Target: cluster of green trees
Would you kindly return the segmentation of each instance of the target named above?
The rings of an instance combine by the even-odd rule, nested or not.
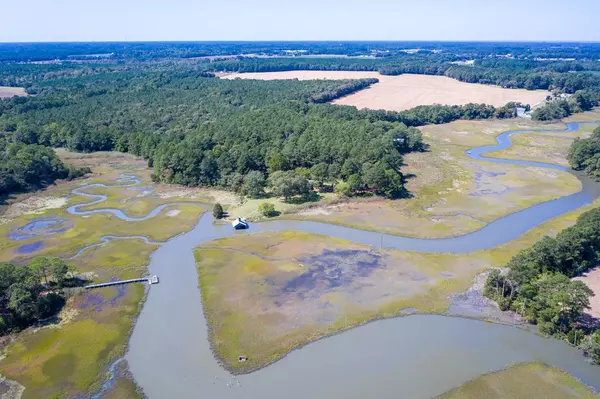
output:
[[[62,259],[50,257],[37,257],[29,265],[17,266],[7,263],[0,264],[0,334],[18,331],[27,327],[42,319],[49,317],[57,313],[64,304],[64,297],[61,291],[68,279],[69,267]]]
[[[287,106],[280,104],[257,109],[200,127],[194,134],[186,135],[182,140],[161,142],[152,153],[153,174],[157,180],[188,185],[217,186],[225,187],[252,197],[261,196],[264,188],[268,183],[272,192],[287,199],[297,195],[305,195],[312,190],[313,183],[318,186],[326,181],[333,182],[349,179],[352,175],[359,176],[364,185],[360,189],[367,189],[391,197],[398,197],[404,194],[401,170],[403,153],[424,149],[419,130],[398,123],[378,120],[372,121],[360,116],[345,120],[328,113],[331,106],[321,107],[293,104]],[[145,140],[141,135],[130,138],[129,144],[137,138]]]
[[[582,274],[598,264],[600,260],[600,207],[581,214],[575,225],[562,231],[554,238],[546,236],[529,248],[522,250],[511,259],[506,266],[509,270],[506,274],[496,270],[491,271],[485,286],[484,295],[496,301],[504,311],[509,309],[518,313],[528,321],[537,324],[541,332],[574,341],[572,336],[581,327],[577,324],[585,310],[590,307],[589,298],[594,295],[584,282],[570,279]],[[582,331],[579,335],[579,342],[587,342]]]
[[[567,158],[572,168],[576,170],[583,170],[596,179],[600,179],[600,127],[597,127],[589,138],[585,139],[577,138],[571,145]]]
[[[322,103],[374,84],[375,79],[331,81],[274,81],[224,80],[213,78],[208,69],[242,68],[256,64],[263,68],[307,67],[303,63],[326,68],[388,67],[417,68],[418,73],[461,73],[456,76],[467,81],[502,76],[512,76],[506,68],[466,67],[448,64],[447,57],[422,54],[367,59],[347,58],[258,58],[196,64],[160,63],[90,66],[78,69],[70,65],[63,71],[50,64],[48,76],[37,75],[28,88],[39,95],[0,101],[0,131],[12,144],[63,147],[78,151],[120,150],[145,157],[153,168],[155,180],[188,185],[219,186],[251,196],[260,196],[272,173],[285,171],[283,182],[296,181],[293,187],[303,187],[298,176],[302,176],[317,187],[326,182],[348,196],[367,191],[392,197],[405,195],[401,167],[403,153],[425,150],[419,131],[411,127],[463,119],[507,118],[516,116],[516,109],[523,104],[510,103],[500,109],[483,104],[419,106],[407,111],[359,110],[353,107],[335,106]],[[549,84],[577,88],[596,82],[578,74],[545,73],[552,77]],[[568,100],[572,109],[587,109],[595,100],[581,91]],[[5,190],[23,189],[25,179],[6,179]],[[532,85],[547,85],[542,77],[531,75]],[[44,66],[25,64],[25,80],[30,70]],[[302,190],[293,189],[300,196]]]
[[[7,143],[0,141],[0,197],[16,192],[31,191],[52,183],[57,179],[71,179],[79,177],[91,172],[87,167],[79,168],[69,165],[65,165],[51,148],[35,144],[25,144],[21,142],[11,142]]]
[[[278,215],[279,213],[275,208],[273,204],[266,202],[265,203],[261,203],[258,208],[258,212],[262,215],[266,217],[273,217]]]
[[[259,196],[268,182],[273,191],[287,197],[305,194],[313,179],[319,185],[325,181],[334,182],[348,179],[352,175],[361,180],[360,189],[395,197],[403,195],[402,154],[412,151],[419,151],[425,148],[419,131],[402,123],[412,117],[412,125],[424,118],[438,117],[445,112],[417,110],[415,116],[397,113],[360,111],[353,107],[339,107],[315,102],[373,83],[373,80],[353,81],[284,81],[262,82],[242,80],[229,81],[211,78],[200,72],[190,71],[186,73],[117,73],[107,76],[88,76],[84,79],[61,79],[39,96],[0,102],[0,128],[4,127],[5,135],[21,145],[64,146],[76,151],[118,150],[145,156],[153,168],[155,180],[186,185],[219,186],[252,196]]]
[[[324,183],[337,184],[339,193],[350,195],[369,191],[391,197],[400,197],[406,194],[401,169],[403,153],[426,150],[419,131],[411,127],[434,123],[444,123],[459,119],[481,119],[514,117],[519,104],[511,103],[499,108],[483,104],[469,104],[461,106],[420,106],[406,111],[358,110],[354,107],[319,104],[375,83],[375,79],[328,81],[275,81],[219,80],[201,71],[148,72],[136,69],[78,77],[64,77],[38,84],[39,96],[0,101],[0,129],[16,143],[61,147],[81,152],[117,150],[144,156],[154,169],[154,178],[159,181],[188,185],[219,186],[253,197],[260,197],[267,182],[272,184],[273,191],[289,199],[290,195],[305,195],[305,188],[312,184],[318,187]],[[283,179],[269,180],[269,176],[276,171],[286,172]]]
[[[373,84],[378,83],[379,79],[361,79],[359,80],[355,80],[339,86],[332,90],[327,92],[322,92],[312,96],[308,99],[312,102],[317,103],[325,103],[331,101],[340,97],[345,96],[364,89],[368,87]]]
[[[556,120],[569,116],[576,113],[590,110],[597,105],[600,98],[600,89],[597,93],[590,90],[579,90],[567,99],[558,99],[549,101],[544,105],[535,109],[532,113],[532,119],[541,121]]]

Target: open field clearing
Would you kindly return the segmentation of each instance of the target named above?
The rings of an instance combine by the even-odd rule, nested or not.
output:
[[[445,313],[452,302],[452,295],[467,291],[477,274],[491,267],[501,267],[519,250],[531,245],[543,235],[553,235],[573,224],[578,215],[599,204],[597,202],[547,222],[509,243],[487,250],[464,254],[428,254],[408,251],[380,250],[343,240],[307,233],[292,231],[235,236],[204,243],[197,248],[195,253],[204,308],[209,324],[213,346],[217,354],[231,370],[245,372],[264,366],[280,358],[293,349],[325,336],[354,327],[374,319],[417,313]],[[240,352],[248,357],[248,361],[243,363],[236,361]]]
[[[465,83],[443,76],[438,76],[407,74],[395,76],[381,75],[375,72],[329,71],[287,71],[283,72],[243,73],[224,75],[221,78],[230,79],[240,78],[245,79],[260,79],[265,80],[288,79],[310,80],[315,79],[348,79],[377,78],[380,82],[364,90],[333,101],[334,104],[355,106],[359,108],[382,109],[397,111],[409,109],[419,105],[430,105],[434,104],[451,105],[460,105],[470,103],[484,103],[496,106],[502,106],[511,101],[519,102],[533,106],[544,100],[549,92],[540,90],[532,91],[520,89],[508,89],[480,84]]]
[[[26,93],[24,88],[18,87],[12,87],[0,86],[0,99],[6,98],[10,98],[16,96],[27,96],[27,93]]]
[[[594,293],[594,296],[590,298],[590,302],[591,308],[586,312],[593,317],[600,320],[600,266],[590,270],[580,277],[577,277],[574,279],[583,281]]]
[[[587,399],[598,398],[595,394],[582,384],[562,371],[542,364],[534,363],[526,363],[513,366],[501,371],[488,374],[477,378],[438,397],[438,399],[478,399],[482,398],[491,399]]]
[[[518,165],[503,165],[471,159],[464,153],[472,147],[494,144],[496,135],[509,130],[524,129],[562,129],[564,124],[538,124],[528,121],[458,121],[447,124],[422,127],[424,140],[431,145],[428,152],[407,154],[403,171],[409,177],[407,187],[414,198],[395,200],[373,199],[347,201],[331,205],[316,205],[285,217],[300,218],[321,221],[394,234],[416,237],[435,238],[462,235],[473,231],[496,219],[538,203],[577,192],[580,188],[580,183],[575,177],[565,172]],[[557,153],[564,154],[576,133],[569,133],[570,137],[551,143]],[[543,152],[536,152],[530,159],[545,162],[550,162]],[[516,153],[524,153],[530,147],[517,143],[513,148]],[[528,137],[529,133],[514,137]]]

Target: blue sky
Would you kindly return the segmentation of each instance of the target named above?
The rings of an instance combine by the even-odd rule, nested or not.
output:
[[[600,41],[600,0],[533,0],[511,1],[485,0],[263,0],[6,0],[0,0],[0,11],[3,15],[0,27],[0,42],[25,41],[101,41],[180,40],[425,40]]]

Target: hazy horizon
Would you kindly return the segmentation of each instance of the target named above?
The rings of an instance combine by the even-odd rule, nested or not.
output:
[[[233,0],[222,6],[214,2],[199,2],[191,0],[130,0],[125,2],[117,0],[89,3],[76,0],[59,0],[52,2],[41,0],[31,0],[27,2],[11,2],[3,6],[3,28],[0,32],[0,42],[79,42],[228,41],[371,41],[562,42],[600,42],[600,29],[592,29],[600,12],[600,2],[593,0],[573,0],[569,4],[556,0],[532,0],[526,3],[499,4],[458,0],[451,2],[443,0],[401,1],[372,0],[366,3],[358,0],[307,0],[302,3],[288,4],[267,0],[248,2]]]
[[[377,39],[365,40],[339,39],[341,40],[325,39],[320,40],[302,39],[286,40],[258,39],[256,40],[67,40],[45,41],[40,40],[36,41],[0,41],[0,44],[33,44],[40,43],[44,44],[63,43],[160,43],[587,43],[591,44],[600,43],[600,40],[524,40],[520,41],[516,40],[437,40],[433,39],[429,40],[418,40],[420,39],[404,40],[400,39],[396,40],[391,39],[387,40],[386,39],[378,40]]]

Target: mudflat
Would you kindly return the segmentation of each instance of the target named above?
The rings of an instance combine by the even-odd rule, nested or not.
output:
[[[463,82],[443,76],[438,76],[407,74],[392,76],[381,75],[377,72],[343,71],[284,71],[282,72],[245,73],[237,73],[220,76],[225,79],[233,79],[237,78],[267,80],[290,79],[306,80],[319,79],[350,79],[377,78],[380,82],[366,89],[333,101],[334,104],[355,106],[359,108],[382,109],[397,111],[409,109],[419,105],[431,105],[435,104],[450,105],[460,105],[470,103],[483,103],[498,106],[502,106],[511,101],[520,102],[534,106],[545,99],[549,92],[541,90],[507,89],[495,86]]]

